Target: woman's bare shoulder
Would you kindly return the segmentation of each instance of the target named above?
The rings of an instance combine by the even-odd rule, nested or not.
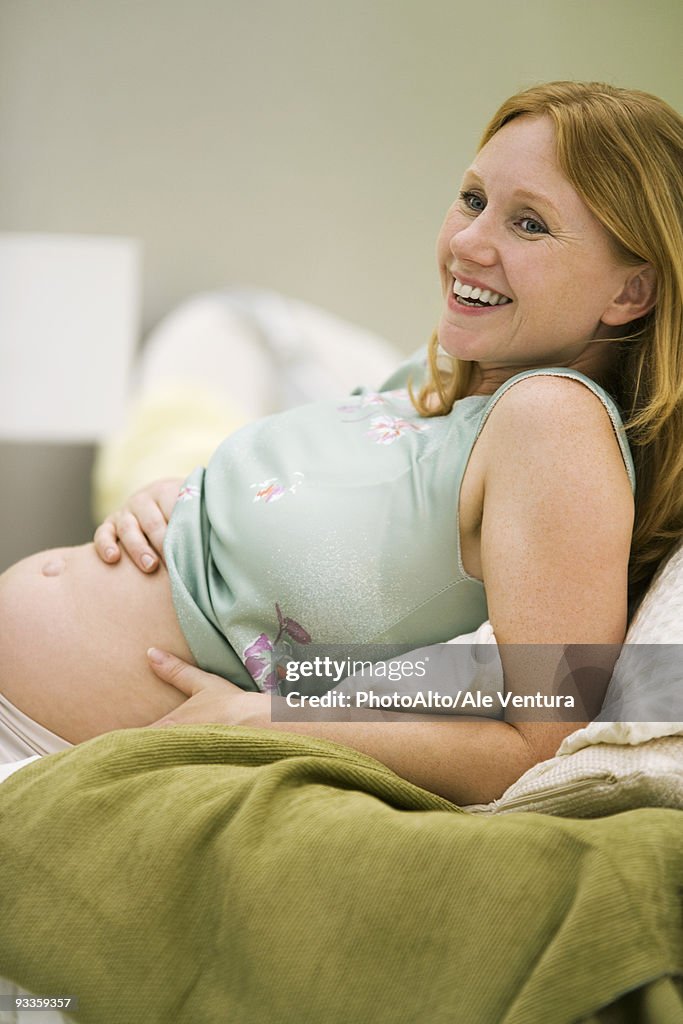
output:
[[[581,464],[587,459],[593,464],[612,464],[620,476],[626,473],[624,459],[616,434],[617,425],[612,408],[580,378],[548,374],[524,377],[506,389],[493,405],[487,421],[488,447],[514,455],[525,451],[528,461],[549,460],[554,463],[553,456],[559,446],[568,467],[574,462]]]
[[[588,498],[593,503],[608,502],[614,516],[621,515],[624,526],[631,521],[633,502],[632,492],[624,458],[616,434],[613,418],[603,400],[580,380],[562,376],[538,375],[521,379],[503,393],[492,410],[485,428],[488,433],[487,454],[485,474],[487,496],[501,498],[509,492],[514,478],[516,491],[521,483],[538,502],[550,505],[572,498],[571,505],[577,517],[586,511]]]
[[[511,385],[507,386],[495,403],[494,408],[499,415],[504,408],[511,415],[523,413],[530,414],[536,411],[540,414],[544,412],[553,411],[560,414],[565,410],[570,413],[574,409],[589,408],[604,409],[605,405],[594,389],[601,390],[598,385],[585,376],[566,376],[556,372],[529,374],[516,380]]]

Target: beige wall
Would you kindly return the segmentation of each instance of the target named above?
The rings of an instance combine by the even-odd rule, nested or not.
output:
[[[319,0],[5,0],[0,4],[1,146],[0,227],[7,229],[125,234],[142,238],[145,252],[145,322],[148,326],[187,294],[231,282],[264,284],[312,301],[370,326],[410,349],[431,329],[438,299],[432,241],[484,121],[503,98],[527,83],[552,78],[593,78],[649,89],[683,108],[680,44],[683,33],[683,7],[678,0],[527,0],[347,0],[342,4]]]
[[[683,7],[678,0],[526,0],[347,0],[342,4],[319,0],[0,0],[0,229],[121,234],[143,239],[145,270],[143,324],[147,328],[187,295],[231,283],[264,285],[316,303],[382,333],[407,350],[426,338],[435,319],[439,298],[432,254],[436,231],[485,120],[506,95],[536,81],[555,78],[598,79],[647,89],[683,109],[683,79],[679,73]]]

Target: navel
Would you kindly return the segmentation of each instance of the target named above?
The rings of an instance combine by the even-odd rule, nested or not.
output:
[[[60,576],[66,567],[66,563],[63,558],[49,559],[43,566],[41,571],[44,576],[49,577]]]

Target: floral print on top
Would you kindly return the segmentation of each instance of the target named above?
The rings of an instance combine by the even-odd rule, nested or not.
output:
[[[311,643],[311,636],[298,622],[282,614],[278,603],[275,607],[280,628],[273,642],[266,633],[261,633],[243,650],[242,660],[251,677],[264,692],[277,691],[280,680],[284,675],[285,670],[283,662],[286,662],[291,654],[291,645],[282,638],[286,635],[300,645],[305,645]]]
[[[337,407],[338,411],[343,412],[356,412],[369,406],[386,404],[386,397],[378,392],[370,392],[358,397],[358,400],[352,404],[341,405]]]
[[[376,443],[384,445],[392,444],[407,432],[422,432],[429,429],[428,424],[420,424],[398,417],[386,415],[371,419],[370,429],[366,433]]]
[[[199,496],[200,492],[199,487],[192,485],[185,485],[180,490],[176,500],[182,502],[189,501]]]
[[[354,405],[348,404],[336,407],[340,412],[363,413],[345,421],[349,422],[358,422],[372,417],[367,435],[374,443],[385,445],[390,445],[407,433],[420,433],[429,429],[429,425],[418,421],[419,417],[409,418],[393,415],[388,412],[379,416],[373,414],[376,410],[372,407],[385,406],[392,402],[402,401],[411,403],[410,394],[406,387],[383,393],[369,392],[361,396]],[[369,408],[369,413],[363,411]]]
[[[290,493],[294,494],[304,479],[304,474],[300,472],[293,472],[293,482],[288,486],[284,486],[277,477],[271,478],[256,484],[250,484],[251,489],[257,488],[256,493],[253,499],[254,502],[262,501],[269,503],[281,499],[286,493]]]
[[[346,412],[355,413],[368,407],[386,405],[391,401],[410,401],[410,396],[406,387],[383,393],[375,392],[368,392],[358,397],[357,401],[352,404],[348,404],[337,406],[337,410],[341,412]]]

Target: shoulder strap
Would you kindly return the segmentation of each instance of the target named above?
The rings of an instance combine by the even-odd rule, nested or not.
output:
[[[634,465],[619,408],[610,395],[597,383],[579,371],[560,367],[541,368],[524,371],[508,379],[490,398],[478,428],[477,438],[481,432],[490,413],[497,402],[508,389],[521,380],[533,376],[560,376],[579,381],[595,394],[602,403],[610,418],[620,449],[632,490],[635,493],[636,482]]]

